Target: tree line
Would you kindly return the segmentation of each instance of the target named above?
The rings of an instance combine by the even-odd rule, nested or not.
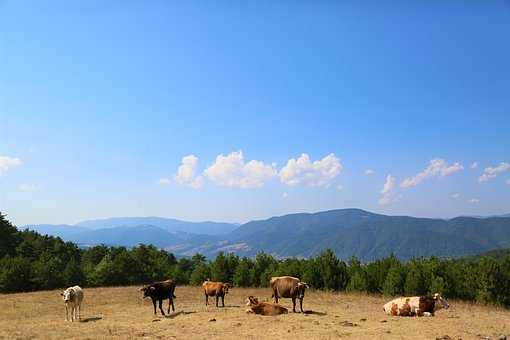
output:
[[[0,213],[0,292],[5,293],[54,289],[78,284],[87,287],[143,284],[172,277],[180,285],[198,285],[207,279],[231,283],[239,287],[268,287],[270,277],[285,275],[299,277],[315,289],[383,294],[390,296],[405,295],[422,295],[439,292],[447,297],[500,305],[510,307],[510,254],[498,260],[491,257],[475,257],[462,259],[418,258],[404,262],[392,256],[367,263],[362,263],[354,257],[345,262],[341,260],[330,250],[326,250],[317,256],[309,259],[277,259],[267,253],[259,252],[254,259],[220,252],[213,260],[207,260],[205,256],[197,254],[190,258],[177,258],[172,254],[150,245],[140,245],[134,248],[114,247],[99,245],[84,249],[71,242],[65,242],[60,238],[41,235],[32,231],[19,231]]]

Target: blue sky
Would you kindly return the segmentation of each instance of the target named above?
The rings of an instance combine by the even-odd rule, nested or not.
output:
[[[33,223],[72,223],[88,218],[156,215],[192,220],[245,221],[293,212],[355,207],[383,213],[436,217],[450,217],[463,214],[497,214],[510,212],[510,44],[510,3],[506,1],[365,1],[269,1],[239,2],[97,1],[8,1],[0,1],[0,210],[18,225]]]

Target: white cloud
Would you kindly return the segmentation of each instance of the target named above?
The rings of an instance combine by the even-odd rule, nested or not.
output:
[[[480,200],[476,198],[472,198],[468,200],[469,203],[474,204],[479,203],[480,201]]]
[[[428,178],[438,176],[443,177],[447,176],[464,169],[462,165],[458,162],[453,163],[452,165],[448,165],[445,160],[437,158],[430,161],[430,163],[428,167],[414,176],[404,179],[400,185],[404,188],[412,187],[417,185],[424,180]]]
[[[498,166],[494,167],[489,167],[485,168],[483,174],[479,177],[478,181],[481,182],[485,182],[491,179],[496,177],[499,174],[508,171],[510,171],[510,163],[505,162],[501,162]]]
[[[14,167],[19,166],[23,163],[20,159],[6,156],[0,156],[0,175],[1,175],[5,172]]]
[[[204,175],[210,180],[219,185],[226,186],[244,188],[255,188],[263,186],[265,182],[266,182],[278,174],[272,165],[268,165],[260,161],[254,160],[245,163],[244,157],[242,151],[238,152],[233,152],[226,156],[222,154],[218,155],[215,162],[204,171]]]
[[[170,185],[171,183],[171,179],[164,177],[165,178],[160,178],[159,183],[160,185],[165,186]]]
[[[203,180],[202,176],[196,176],[198,163],[198,159],[195,155],[191,154],[190,155],[184,156],[181,161],[181,165],[178,168],[177,174],[174,177],[175,182],[182,185],[186,185],[195,188],[200,188],[203,184]]]
[[[396,191],[395,192],[396,186],[396,178],[389,174],[386,178],[383,188],[380,192],[382,196],[379,200],[379,204],[382,205],[386,205],[398,199],[398,197]]]
[[[342,191],[344,189],[343,185],[337,185],[337,187],[336,187],[338,191]]]
[[[23,192],[33,192],[38,190],[39,188],[37,185],[24,183],[18,186],[18,190],[22,191]]]
[[[455,193],[450,196],[455,199],[456,199],[460,197],[460,194],[459,193]]]
[[[375,171],[371,169],[366,169],[364,172],[365,175],[369,176],[375,174]]]
[[[283,192],[282,197],[284,199],[286,199],[288,197],[288,193],[287,192]]]
[[[471,169],[476,169],[478,166],[478,162],[474,161],[476,162],[473,162],[470,166]]]
[[[317,160],[312,163],[309,158],[308,154],[304,153],[297,159],[292,158],[288,160],[286,165],[279,171],[280,181],[290,186],[304,185],[309,186],[328,186],[341,171],[343,167],[338,158],[332,153],[326,156],[321,160]]]

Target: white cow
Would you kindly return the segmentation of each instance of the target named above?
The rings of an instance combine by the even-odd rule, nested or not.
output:
[[[386,313],[395,316],[433,316],[436,311],[442,308],[447,309],[449,308],[449,303],[439,294],[437,293],[432,296],[427,296],[405,297],[397,298],[385,304],[383,308]]]
[[[65,290],[61,295],[65,303],[66,311],[66,321],[69,321],[69,309],[71,313],[71,321],[80,320],[81,316],[80,311],[81,304],[84,296],[82,288],[78,286],[73,286],[75,287],[70,287]]]

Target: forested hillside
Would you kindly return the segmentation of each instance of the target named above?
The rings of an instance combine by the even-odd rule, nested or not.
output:
[[[460,259],[418,258],[405,262],[391,256],[364,264],[354,257],[346,262],[342,261],[330,250],[326,250],[317,256],[309,259],[292,259],[278,260],[262,251],[253,259],[240,257],[234,254],[221,253],[213,260],[208,262],[203,255],[196,254],[191,258],[182,258],[178,260],[171,254],[152,246],[140,245],[131,249],[100,245],[85,249],[81,249],[71,242],[65,242],[58,238],[40,235],[31,231],[19,231],[0,214],[0,293],[16,292],[58,288],[77,284],[85,286],[100,286],[140,284],[171,277],[181,284],[197,285],[207,278],[232,283],[236,286],[246,287],[250,286],[259,287],[267,286],[271,275],[290,275],[300,277],[314,288],[341,291],[345,290],[392,295],[413,295],[440,292],[449,297],[510,306],[510,255],[498,261],[491,257]]]

